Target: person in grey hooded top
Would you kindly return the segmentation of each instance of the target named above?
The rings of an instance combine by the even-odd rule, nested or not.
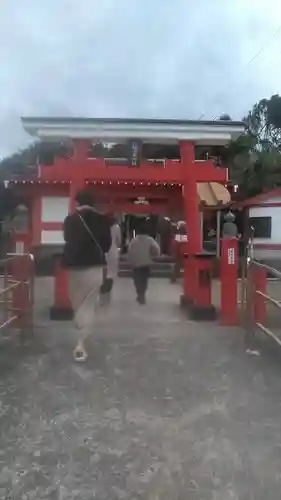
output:
[[[147,234],[148,230],[145,221],[140,227],[137,235],[131,242],[128,249],[128,260],[133,269],[133,278],[137,294],[137,301],[141,304],[145,304],[145,296],[147,289],[151,265],[154,258],[160,255],[160,248],[156,241],[152,237]]]

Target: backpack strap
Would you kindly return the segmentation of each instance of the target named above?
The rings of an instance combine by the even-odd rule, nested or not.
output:
[[[80,213],[76,212],[84,227],[88,233],[90,235],[92,240],[95,244],[97,248],[98,248],[103,259],[105,259],[105,257],[104,253],[101,248],[98,242],[94,236],[92,232],[82,216],[81,215]]]

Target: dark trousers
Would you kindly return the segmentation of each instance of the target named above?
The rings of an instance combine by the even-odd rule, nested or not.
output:
[[[113,287],[113,279],[109,278],[106,278],[103,282],[101,286],[100,287],[100,293],[103,294],[111,293],[111,291]]]
[[[108,305],[110,302],[111,297],[111,293],[113,286],[114,282],[112,278],[107,278],[107,268],[103,268],[103,281],[101,286],[100,287],[100,304],[103,305]]]
[[[173,264],[172,269],[171,282],[173,283],[177,281],[180,278],[182,266],[182,261],[180,260],[175,260],[177,261]]]
[[[107,277],[107,269],[105,266],[103,269],[103,282],[100,288],[100,293],[103,294],[109,294],[111,291],[113,287],[113,279]]]
[[[137,267],[133,269],[133,279],[137,294],[138,297],[143,299],[145,296],[147,290],[149,277],[150,275],[150,267],[148,266],[143,266],[141,267]]]

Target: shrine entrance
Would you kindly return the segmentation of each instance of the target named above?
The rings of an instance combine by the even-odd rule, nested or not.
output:
[[[49,244],[63,242],[62,224],[64,219],[63,212],[71,212],[75,207],[75,197],[78,190],[87,186],[93,185],[93,189],[106,211],[130,214],[157,214],[170,217],[177,214],[182,214],[187,227],[188,237],[184,251],[184,301],[198,318],[203,316],[204,311],[212,313],[210,302],[210,283],[212,256],[205,253],[202,244],[202,220],[200,200],[204,200],[209,205],[215,206],[230,201],[230,195],[225,187],[228,180],[228,170],[226,165],[222,165],[219,150],[244,132],[244,123],[220,120],[215,121],[118,119],[60,118],[22,118],[25,131],[44,140],[61,141],[67,138],[72,144],[71,154],[55,158],[53,164],[38,163],[38,176],[45,185],[44,189],[47,194],[51,182],[68,193],[60,197],[60,215],[55,208],[55,202],[47,199],[50,195],[34,192],[34,205],[40,208],[33,217],[34,225],[37,229],[37,244]],[[195,157],[197,146],[205,146],[205,152],[202,158]],[[148,144],[157,144],[157,155],[154,148],[153,158],[148,153]],[[92,143],[99,144],[102,154],[98,155],[96,150],[90,154]],[[179,150],[176,157],[169,149],[174,146]],[[206,186],[210,186],[208,198],[205,197]],[[40,210],[44,213],[39,222],[38,215]],[[51,207],[46,216],[46,207]],[[116,154],[122,148],[122,155]],[[67,288],[62,292],[67,293]]]
[[[89,184],[93,191],[93,195],[97,201],[97,207],[102,213],[112,212],[120,224],[122,236],[122,254],[126,254],[128,246],[131,240],[137,233],[139,228],[143,221],[147,220],[147,226],[148,234],[157,240],[160,246],[162,254],[167,254],[167,249],[172,246],[166,242],[167,234],[162,235],[159,226],[163,228],[161,222],[164,218],[178,220],[184,217],[184,206],[182,196],[182,189],[180,185],[171,186],[167,185],[154,185],[152,186],[147,183],[133,184],[130,183],[122,184],[107,185],[96,183],[95,185]],[[165,227],[163,232],[167,233]]]
[[[140,228],[145,221],[146,225],[148,234],[159,242],[160,242],[159,225],[159,215],[157,214],[145,213],[147,214],[129,213],[122,213],[118,218],[119,223],[121,228],[122,240],[122,253],[126,253],[129,242],[138,234]]]
[[[130,214],[124,213],[121,217],[120,223],[122,234],[122,247],[127,246],[131,239],[135,237],[144,221],[149,217],[149,214]]]

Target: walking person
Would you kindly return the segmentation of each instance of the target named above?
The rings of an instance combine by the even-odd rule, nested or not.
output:
[[[101,288],[101,299],[103,304],[107,304],[110,302],[111,294],[114,282],[118,275],[119,262],[121,242],[121,230],[119,225],[116,219],[113,214],[108,214],[108,218],[110,226],[111,236],[112,243],[109,251],[106,255],[106,265],[104,269],[103,278],[103,282]]]
[[[94,204],[92,194],[85,189],[78,192],[76,196],[76,200],[77,206],[75,211],[67,216],[64,222],[64,239],[65,241],[63,259],[64,266],[69,270],[69,294],[74,312],[74,320],[78,334],[78,339],[77,344],[74,350],[74,359],[78,362],[84,362],[87,358],[87,354],[84,343],[86,338],[93,332],[95,324],[95,310],[102,282],[103,274],[103,268],[106,264],[105,255],[109,250],[111,246],[111,238],[110,225],[107,217],[98,213],[94,208]]]
[[[133,269],[133,278],[137,296],[137,300],[139,304],[145,304],[146,300],[146,294],[150,273],[151,265],[153,261],[153,258],[160,256],[160,248],[156,241],[152,237],[147,234],[147,228],[144,222],[139,228],[138,233],[136,236],[131,242],[128,249],[128,260]]]

